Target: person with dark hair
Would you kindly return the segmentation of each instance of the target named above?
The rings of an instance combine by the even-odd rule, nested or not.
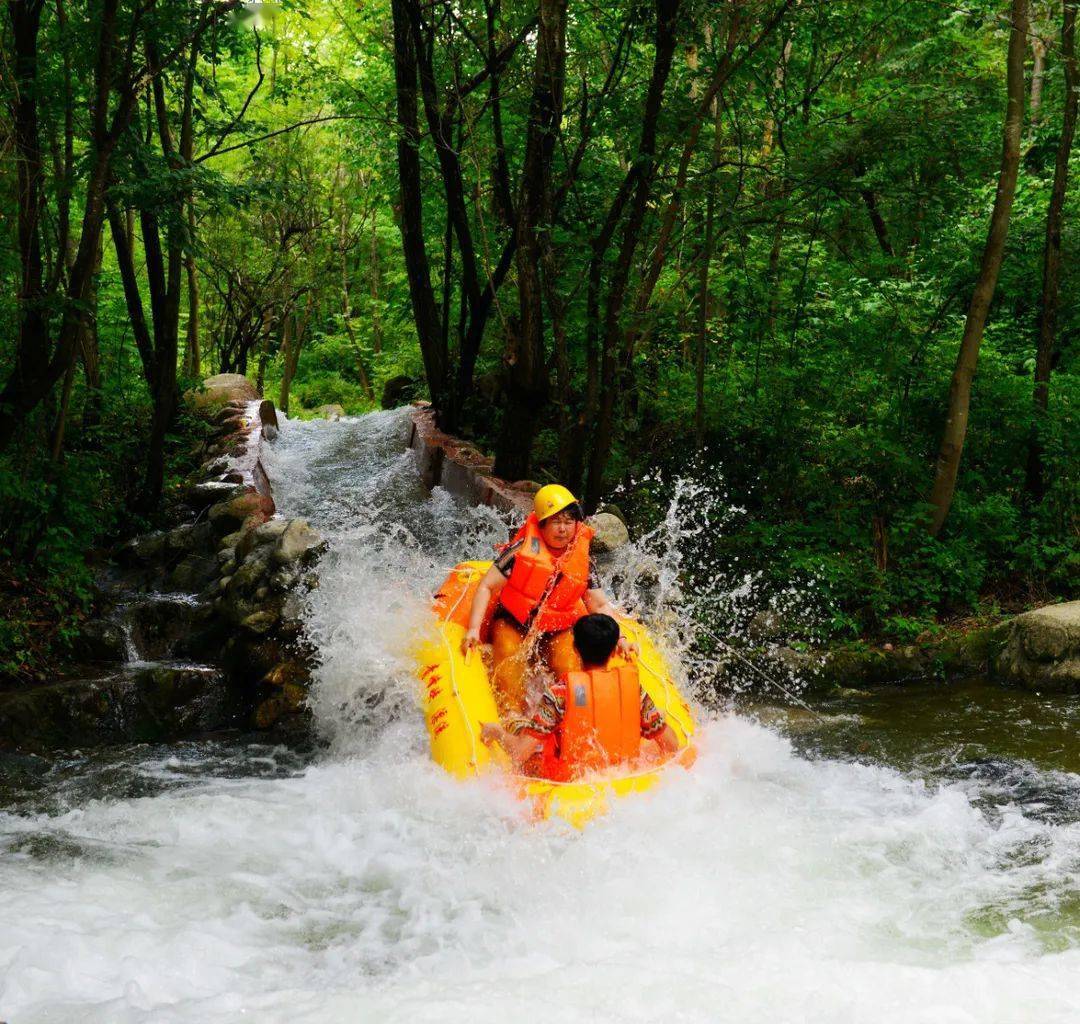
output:
[[[466,654],[481,644],[481,631],[492,599],[498,602],[491,623],[494,690],[501,715],[518,715],[525,709],[527,669],[540,662],[548,664],[556,677],[581,666],[568,632],[584,614],[599,612],[615,615],[615,609],[603,591],[589,553],[593,530],[587,525],[580,505],[569,489],[555,483],[541,488],[534,497],[534,508],[519,531],[504,548],[477,586],[462,647]]]
[[[546,689],[533,716],[512,730],[498,723],[484,723],[480,734],[485,743],[499,742],[519,769],[557,781],[567,781],[593,771],[634,760],[640,755],[642,740],[654,740],[664,754],[677,752],[679,739],[641,686],[636,666],[628,664],[612,668],[608,664],[620,640],[621,631],[615,619],[605,614],[590,614],[578,619],[573,628],[573,643],[582,663],[581,671],[569,671]]]

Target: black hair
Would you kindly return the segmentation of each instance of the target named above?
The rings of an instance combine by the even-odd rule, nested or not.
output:
[[[593,665],[605,665],[610,658],[620,639],[620,627],[615,619],[605,614],[588,614],[579,619],[573,627],[574,644],[585,663]]]
[[[557,512],[538,521],[542,523],[556,515],[565,512],[571,515],[576,521],[580,522],[584,521],[585,517],[584,512],[579,502],[573,502]]]

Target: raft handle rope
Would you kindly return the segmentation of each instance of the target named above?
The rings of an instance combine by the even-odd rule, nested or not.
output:
[[[820,725],[829,725],[827,719],[814,709],[804,700],[785,686],[774,679],[747,658],[732,645],[707,628],[699,625],[700,631],[713,640],[724,647],[728,652],[769,684],[788,697],[791,701],[810,714]]]

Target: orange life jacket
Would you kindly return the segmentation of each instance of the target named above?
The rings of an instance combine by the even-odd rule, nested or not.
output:
[[[585,773],[632,760],[639,755],[641,743],[640,682],[637,670],[632,664],[619,667],[567,673],[565,711],[557,736],[558,752],[550,746],[544,751],[543,771],[547,777],[560,781],[576,778]]]
[[[500,592],[500,603],[523,626],[535,625],[540,632],[553,632],[568,629],[586,613],[583,598],[587,590],[589,570],[589,551],[593,530],[583,523],[579,524],[573,538],[561,556],[555,559],[543,539],[537,519],[533,512],[509,544],[523,541],[514,554],[514,563],[509,577]]]

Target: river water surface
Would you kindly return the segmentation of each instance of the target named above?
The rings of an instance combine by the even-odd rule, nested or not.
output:
[[[404,412],[331,423],[285,423],[269,466],[282,513],[308,516],[331,543],[307,611],[308,631],[323,655],[312,698],[323,745],[305,754],[234,736],[162,747],[138,747],[56,759],[10,758],[0,768],[0,1021],[106,1024],[561,1021],[816,1022],[831,1024],[1002,1024],[1075,1021],[1080,1010],[1080,789],[1076,704],[971,685],[852,694],[809,711],[746,701],[736,713],[702,709],[701,756],[692,772],[674,771],[658,791],[622,802],[583,832],[525,822],[515,801],[483,782],[457,784],[430,763],[412,686],[411,642],[446,566],[466,557],[487,557],[507,528],[491,511],[462,510],[446,494],[424,495],[403,444]]]

